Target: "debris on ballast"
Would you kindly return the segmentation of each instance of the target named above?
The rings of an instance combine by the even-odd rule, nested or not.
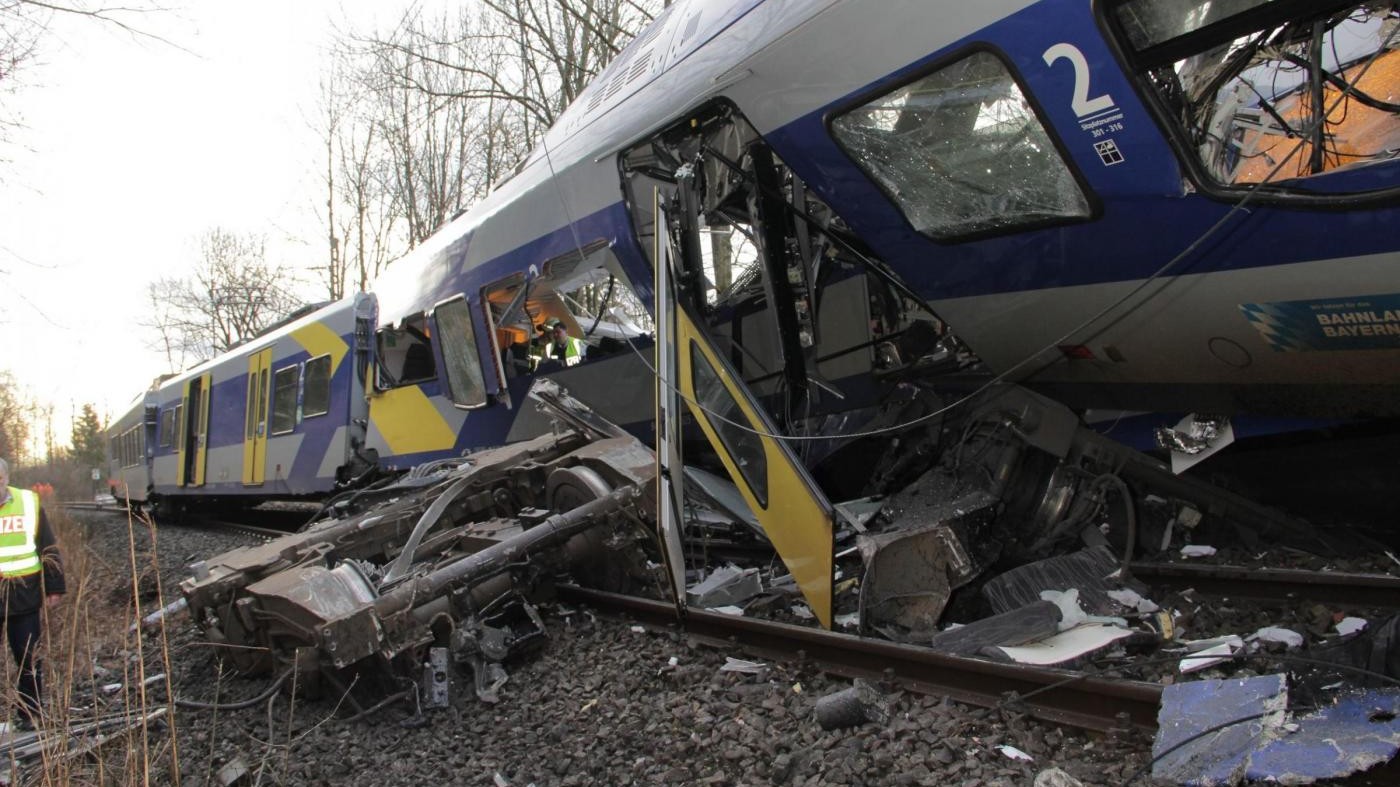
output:
[[[856,679],[851,687],[820,698],[815,705],[815,714],[819,725],[826,730],[832,730],[861,725],[871,721],[883,725],[888,719],[888,712],[878,691],[863,680]]]

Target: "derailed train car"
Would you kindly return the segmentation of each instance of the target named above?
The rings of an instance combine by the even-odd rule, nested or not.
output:
[[[304,309],[244,344],[186,372],[161,378],[108,432],[114,494],[173,515],[192,506],[243,506],[266,500],[320,496],[344,486],[376,466],[375,458],[365,449],[366,400],[363,389],[371,356],[367,340],[374,320],[374,298],[361,294],[331,304]]]
[[[472,661],[538,629],[529,607],[477,589],[488,577],[520,591],[532,565],[481,549],[502,532],[507,554],[542,521],[544,542],[593,524],[611,529],[601,552],[539,566],[603,572],[598,584],[660,587],[677,606],[704,600],[718,568],[705,557],[760,545],[764,593],[793,596],[824,627],[852,613],[861,634],[973,652],[1015,643],[974,638],[948,643],[946,626],[1031,609],[1028,629],[1050,636],[1084,612],[1076,602],[1039,604],[1041,590],[1081,591],[1094,614],[1128,621],[1103,636],[1171,639],[1181,632],[1114,609],[1110,591],[1130,590],[1132,561],[1167,554],[1210,531],[1329,553],[1334,533],[1212,487],[1086,429],[1084,407],[1348,417],[1396,415],[1400,343],[1391,337],[1397,274],[1394,74],[1396,10],[1392,3],[993,2],[955,10],[915,2],[675,2],[580,98],[512,177],[379,281],[381,334],[416,327],[445,371],[446,387],[402,386],[406,413],[438,414],[438,438],[405,453],[417,460],[451,456],[464,429],[525,401],[512,386],[510,348],[530,335],[536,311],[574,282],[612,280],[654,304],[655,338],[613,356],[642,374],[600,375],[601,393],[569,385],[579,399],[605,409],[619,388],[656,400],[654,452],[633,444],[663,471],[627,480],[581,459],[575,431],[423,471],[419,498],[406,487],[348,502],[341,515],[279,546],[210,560],[184,588],[198,620],[217,639],[273,646],[276,666],[295,670],[298,651],[331,680],[355,665],[419,665],[433,646]],[[303,582],[334,585],[342,606],[307,605],[296,591]],[[519,625],[481,623],[495,603],[515,608]],[[333,554],[304,579],[287,574],[304,555]],[[635,484],[648,504],[633,508],[612,497],[618,484]],[[588,468],[555,485],[578,494],[547,502],[555,471]],[[839,593],[836,570],[860,582]],[[453,373],[473,396],[456,402]],[[478,687],[492,685],[490,666],[479,666]]]

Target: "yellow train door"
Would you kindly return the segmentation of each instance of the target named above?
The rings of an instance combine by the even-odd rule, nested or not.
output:
[[[834,551],[834,510],[773,425],[746,386],[695,319],[670,274],[671,254],[664,215],[657,209],[657,265],[659,269],[656,290],[658,323],[658,345],[669,335],[668,349],[659,351],[658,364],[664,387],[677,391],[799,587],[816,618],[828,629],[832,626]],[[675,466],[680,414],[660,404],[657,418],[668,417],[672,427],[660,450],[662,464],[670,465],[658,482],[664,486],[679,480],[680,468]],[[668,496],[663,488],[658,500],[666,501]],[[672,556],[667,562],[680,561],[680,556]]]
[[[249,356],[249,366],[246,402],[242,484],[250,486],[262,485],[265,478],[268,407],[268,396],[272,348],[268,348]]]

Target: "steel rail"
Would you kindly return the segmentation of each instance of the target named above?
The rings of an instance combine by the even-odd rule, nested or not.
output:
[[[1204,594],[1289,602],[1303,600],[1360,607],[1400,608],[1400,577],[1381,574],[1363,574],[1287,569],[1257,569],[1239,566],[1166,564],[1160,563],[1134,563],[1129,566],[1133,576],[1145,582],[1177,588],[1192,588]]]
[[[1067,671],[948,656],[925,648],[823,630],[701,610],[689,610],[682,628],[689,638],[775,660],[807,661],[825,671],[853,678],[891,679],[917,692],[938,695],[981,707],[1011,706],[1057,724],[1098,731],[1124,728],[1129,725],[1148,732],[1155,731],[1162,687],[1137,681],[1082,677]],[[669,603],[566,585],[558,587],[561,599],[590,606],[606,614],[622,614],[646,625],[673,629],[678,625],[674,606]]]
[[[291,534],[287,531],[270,529],[241,523],[223,520],[205,519],[192,519],[189,526],[231,532],[254,536],[265,541],[271,541]]]

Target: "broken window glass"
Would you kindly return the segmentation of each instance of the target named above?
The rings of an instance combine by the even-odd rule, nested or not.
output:
[[[1152,5],[1137,0],[1117,7],[1115,15],[1130,43],[1137,49],[1163,44],[1162,54],[1144,53],[1147,79],[1209,179],[1223,186],[1247,185],[1305,178],[1394,159],[1400,151],[1400,28],[1396,3],[1362,3],[1338,10],[1314,10],[1283,19],[1276,4],[1257,0],[1184,0]],[[1228,18],[1231,24],[1211,31],[1209,24]]]
[[[476,345],[475,335],[466,299],[458,299],[437,307],[435,316],[441,340],[450,392],[454,404],[466,407],[478,406],[486,403],[486,394],[482,368]]]
[[[916,230],[940,239],[1051,221],[1089,217],[1089,202],[1014,79],[997,56],[981,51],[871,101],[836,118],[831,125],[836,138],[871,177],[888,193]]]
[[[1144,49],[1181,36],[1248,10],[1271,3],[1277,0],[1131,0],[1117,9],[1117,14],[1129,39],[1135,48]]]

